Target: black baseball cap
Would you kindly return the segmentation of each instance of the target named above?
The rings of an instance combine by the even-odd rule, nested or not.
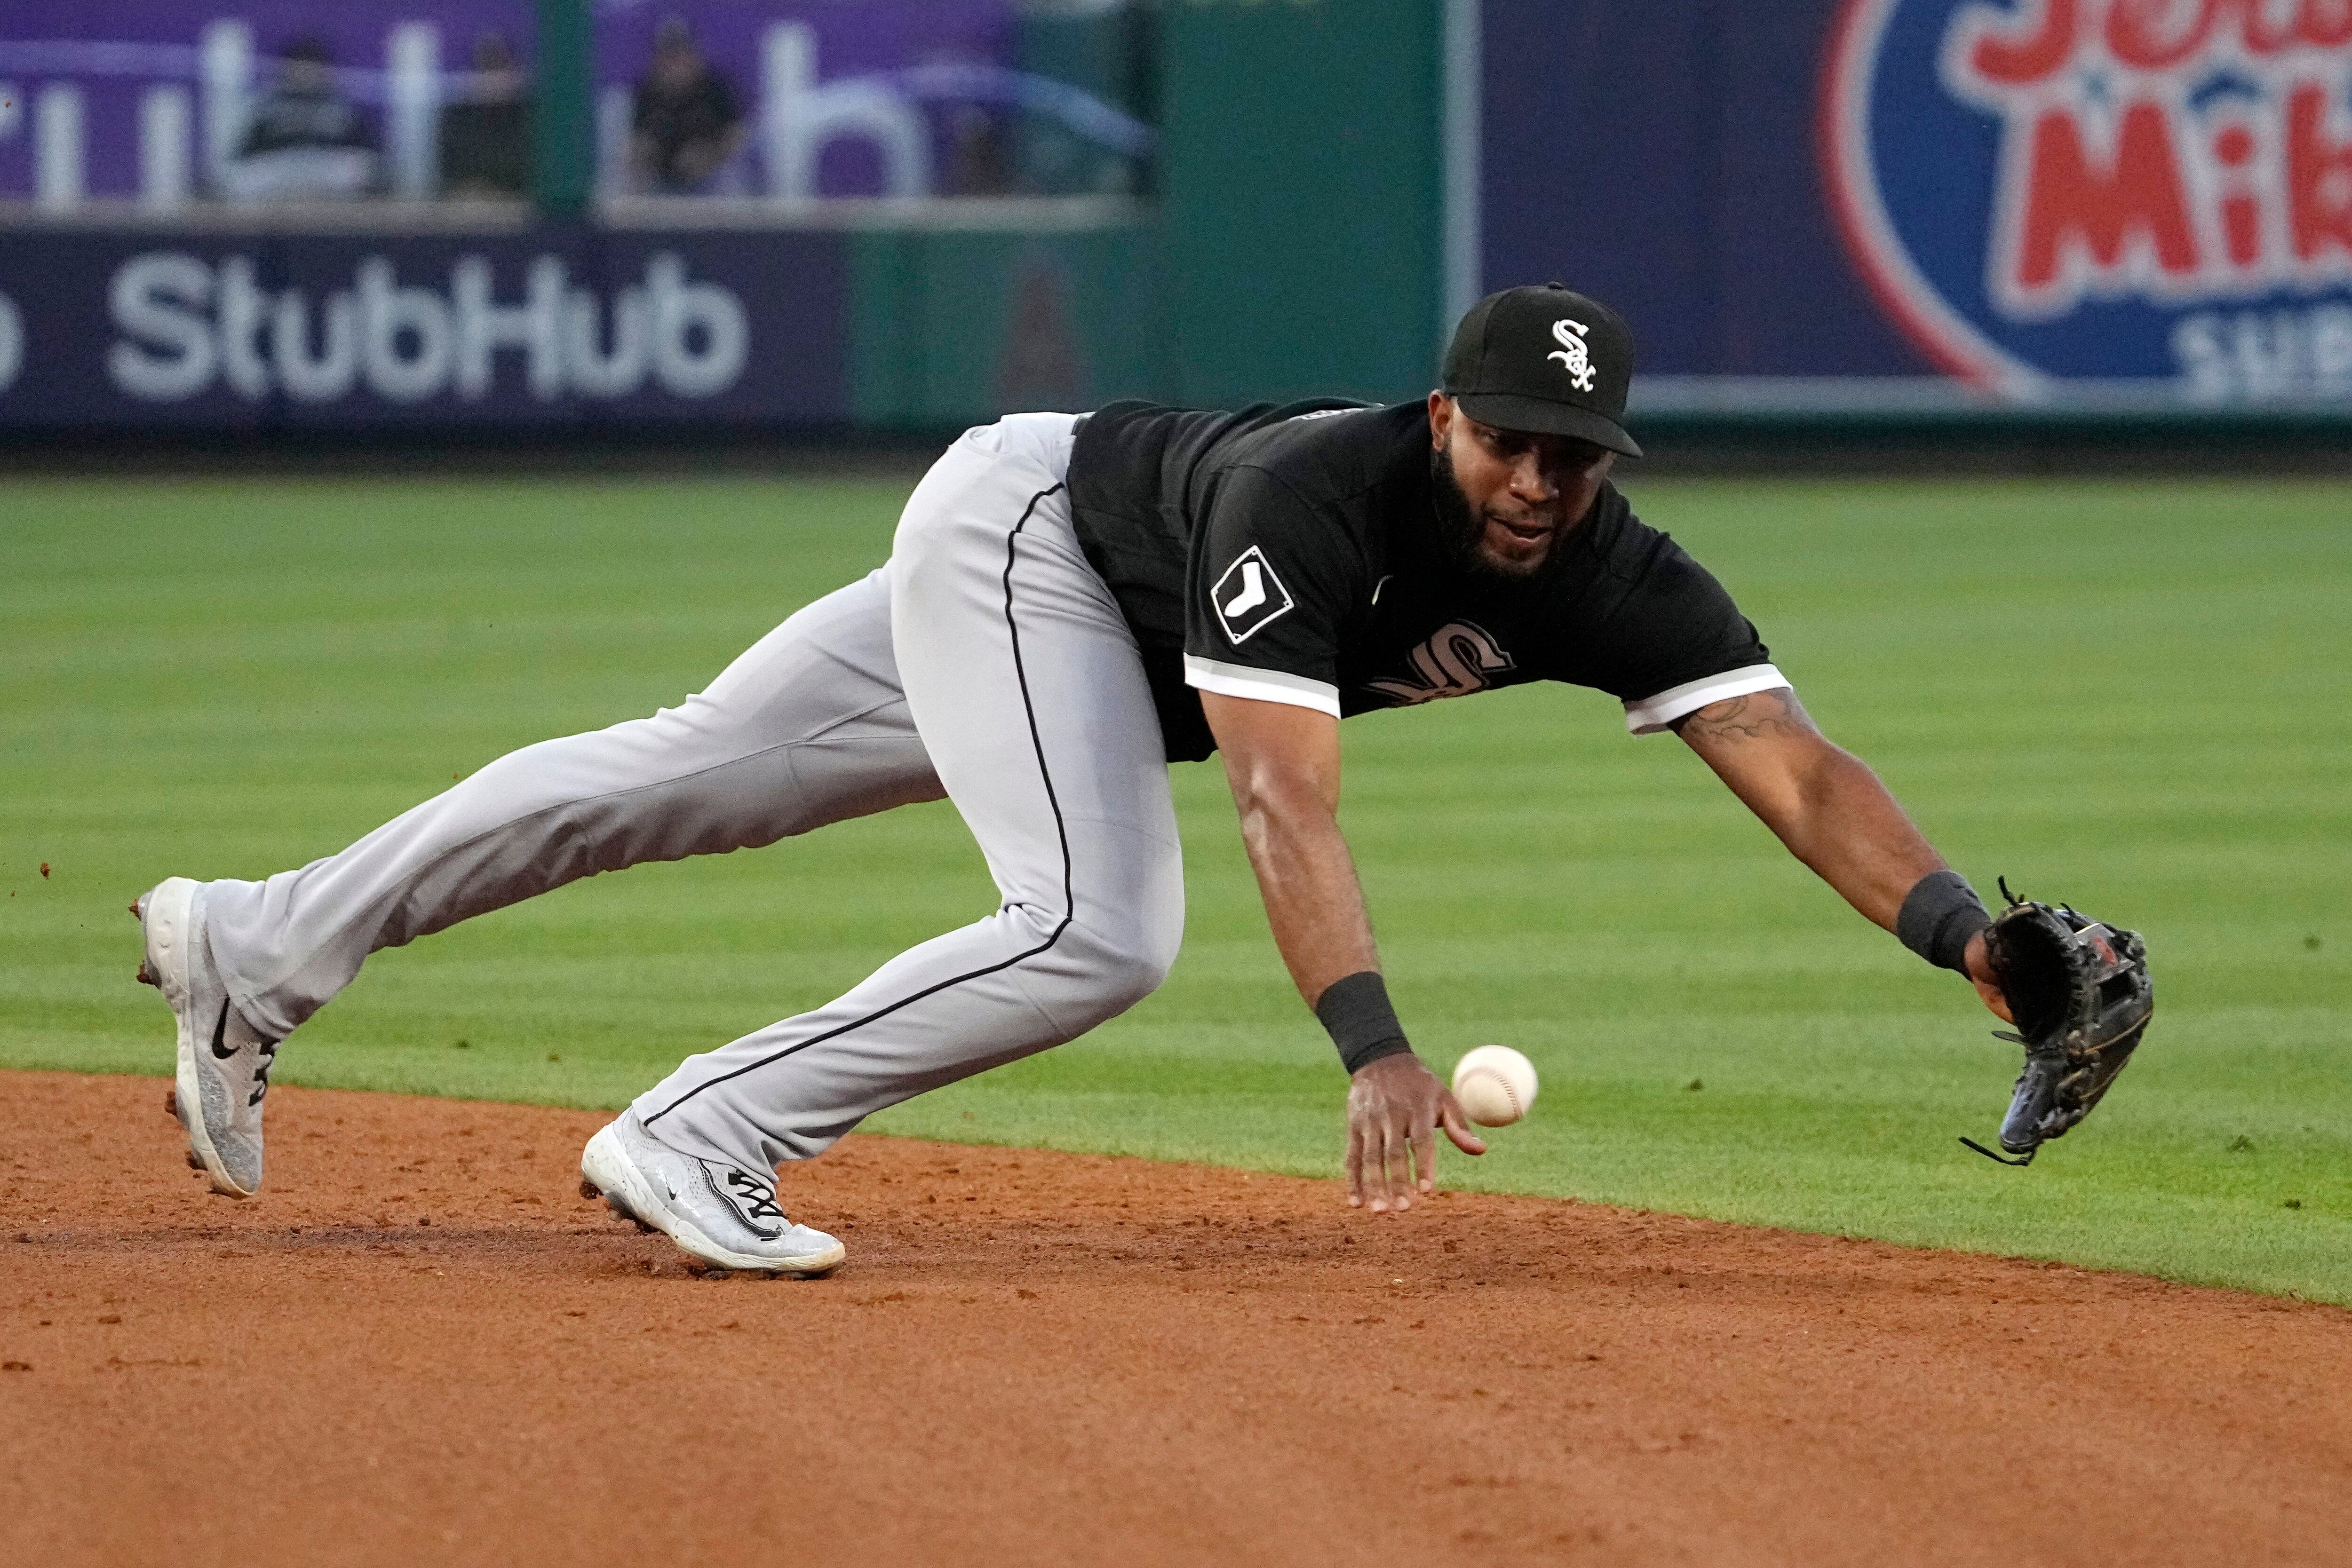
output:
[[[1643,452],[1622,425],[1633,357],[1632,336],[1621,316],[1598,301],[1555,282],[1545,286],[1512,287],[1486,296],[1464,315],[1444,360],[1443,388],[1472,418],[1498,428],[1568,435],[1632,457]]]

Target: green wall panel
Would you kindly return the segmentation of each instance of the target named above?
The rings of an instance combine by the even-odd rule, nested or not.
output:
[[[876,233],[851,241],[853,413],[860,425],[890,428],[934,428],[987,421],[1003,413],[1043,409],[1085,410],[1118,397],[1163,395],[1167,380],[1155,286],[1158,244],[1152,226],[1139,225],[1065,235]]]
[[[532,193],[541,213],[554,217],[575,217],[587,208],[593,187],[595,155],[591,77],[593,32],[587,0],[535,0],[536,53]]]
[[[1154,98],[1161,132],[1155,223],[1061,235],[875,233],[852,239],[854,413],[861,425],[936,429],[1024,408],[1084,408],[1129,394],[1204,407],[1329,393],[1392,401],[1418,396],[1433,382],[1443,307],[1441,152],[1442,0],[1171,0],[1156,13],[1158,71],[1148,88],[1117,90],[1096,36],[1037,29],[1030,53],[1136,108]]]
[[[1173,400],[1205,406],[1328,392],[1390,400],[1416,396],[1433,384],[1443,289],[1440,118],[1442,9],[1439,0],[1171,0],[1161,14],[1161,185]]]

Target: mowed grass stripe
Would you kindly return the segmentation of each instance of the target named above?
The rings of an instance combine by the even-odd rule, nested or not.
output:
[[[1449,1180],[2114,1267],[2352,1301],[2352,807],[2339,718],[2352,698],[2352,487],[2319,483],[1639,483],[1634,500],[1728,581],[1826,728],[1876,766],[1961,869],[2141,926],[2157,951],[2159,1010],[2148,1050],[2095,1122],[2020,1174],[1959,1149],[1998,1119],[2015,1060],[1961,985],[1907,956],[1804,873],[1672,738],[1630,739],[1605,696],[1536,688],[1350,722],[1346,813],[1403,1013],[1433,1061],[1492,1038],[1527,1049],[1545,1073],[1538,1113]],[[509,748],[674,704],[791,610],[882,560],[903,483],[747,481],[477,482],[0,483],[0,1062],[163,1072],[166,1015],[140,987],[126,899],[165,873],[257,876],[329,852]],[[386,955],[285,1051],[286,1081],[605,1106],[620,1104],[681,1057],[837,993],[898,949],[993,906],[982,862],[950,806],[849,823],[772,849],[601,877]],[[877,1129],[1329,1173],[1339,1149],[1339,1070],[1273,953],[1215,763],[1177,768],[1191,904],[1185,956],[1160,994],[1085,1040],[893,1111]]]

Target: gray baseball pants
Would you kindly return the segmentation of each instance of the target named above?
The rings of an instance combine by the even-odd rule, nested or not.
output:
[[[1158,987],[1175,957],[1183,925],[1181,856],[1160,735],[1134,638],[1073,535],[1065,485],[1074,417],[1029,413],[966,433],[931,469],[908,501],[887,566],[793,615],[677,709],[513,752],[331,856],[260,883],[214,882],[205,894],[212,949],[240,1009],[264,1033],[288,1034],[352,981],[368,955],[601,871],[750,847],[915,800],[950,798],[979,843],[1003,901],[992,914],[899,955],[839,999],[688,1060],[635,1103],[650,1132],[680,1151],[759,1171],[820,1153],[867,1115],[910,1096],[1069,1040],[1123,1011]]]

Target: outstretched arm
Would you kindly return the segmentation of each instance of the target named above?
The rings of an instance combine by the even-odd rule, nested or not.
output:
[[[1921,878],[1947,866],[1870,768],[1824,737],[1790,689],[1783,687],[1720,701],[1676,721],[1673,728],[1796,857],[1821,876],[1866,918],[1892,932],[1906,895]],[[2010,1016],[1978,935],[1964,955],[1968,972],[1988,1007],[2005,1019]]]
[[[1202,708],[1223,755],[1247,850],[1277,946],[1301,996],[1317,1010],[1336,982],[1379,972],[1379,958],[1352,858],[1336,821],[1339,796],[1340,754],[1337,718],[1316,709],[1203,692]],[[1407,1048],[1366,1062],[1352,1074],[1349,1102],[1349,1201],[1378,1210],[1411,1207],[1411,1189],[1434,1191],[1434,1130],[1440,1125],[1465,1153],[1484,1152],[1451,1093]]]

